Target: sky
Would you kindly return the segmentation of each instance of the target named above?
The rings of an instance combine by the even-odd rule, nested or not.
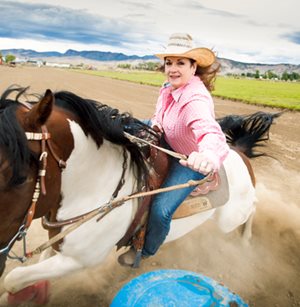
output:
[[[81,51],[88,50],[119,52],[129,55],[152,55],[156,53],[162,53],[167,44],[169,36],[173,33],[189,33],[195,41],[195,47],[207,47],[213,49],[218,57],[249,63],[259,63],[274,64],[281,63],[300,64],[300,0],[292,0],[180,0],[85,0],[81,1],[71,0],[14,0],[0,0],[0,50],[14,48],[21,49],[30,49],[38,51],[57,51],[63,53],[69,49]]]

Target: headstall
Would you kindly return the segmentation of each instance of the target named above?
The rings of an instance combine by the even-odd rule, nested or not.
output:
[[[41,153],[39,159],[39,169],[33,194],[30,207],[28,209],[22,224],[19,228],[17,232],[7,245],[4,248],[0,249],[0,255],[5,254],[11,259],[16,259],[23,263],[26,259],[26,237],[27,231],[31,224],[35,213],[37,203],[41,192],[44,195],[46,195],[46,190],[45,181],[47,162],[48,153],[47,148],[53,157],[57,162],[60,168],[62,169],[66,167],[66,162],[59,158],[53,149],[50,141],[51,137],[50,133],[48,132],[47,128],[44,124],[41,128],[41,132],[25,132],[26,137],[28,141],[41,141]],[[17,240],[23,240],[23,256],[16,256],[18,255],[11,256],[9,253],[13,245]],[[19,102],[29,110],[33,107],[29,103]]]

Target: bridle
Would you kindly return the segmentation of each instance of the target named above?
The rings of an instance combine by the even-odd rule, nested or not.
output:
[[[26,237],[27,231],[31,224],[36,210],[36,205],[38,201],[40,194],[46,195],[46,189],[45,180],[47,164],[48,153],[49,151],[62,171],[66,167],[67,163],[57,155],[51,144],[51,135],[48,131],[47,127],[44,124],[41,128],[41,132],[24,132],[28,141],[41,141],[41,153],[39,159],[39,168],[35,186],[30,206],[20,227],[17,232],[5,247],[0,250],[0,255],[7,255],[8,258],[17,260],[23,263],[27,260],[26,241]],[[125,183],[125,176],[128,165],[128,154],[124,147],[123,149],[123,163],[122,168],[123,168],[121,176],[116,188],[113,193],[109,202],[113,201],[117,197],[119,192]],[[49,223],[44,216],[43,223],[49,228],[56,228],[72,224],[76,222],[87,214],[84,214],[67,220]],[[23,256],[11,255],[9,254],[12,247],[17,240],[23,240]],[[19,102],[30,110],[32,107],[29,103]]]
[[[46,195],[46,189],[45,180],[47,164],[48,150],[56,161],[61,170],[66,167],[66,162],[60,158],[55,152],[50,141],[51,135],[48,131],[46,126],[44,124],[41,128],[41,132],[25,132],[26,137],[28,141],[41,141],[41,153],[39,157],[39,166],[38,175],[36,181],[35,187],[32,198],[31,203],[23,221],[17,232],[5,247],[0,249],[0,255],[7,255],[8,258],[18,260],[23,263],[26,259],[26,237],[27,231],[31,224],[36,210],[36,205],[38,201],[40,194]],[[23,256],[18,256],[16,255],[12,256],[9,254],[12,247],[17,240],[23,240]],[[29,110],[33,107],[30,104],[23,102],[19,102]]]

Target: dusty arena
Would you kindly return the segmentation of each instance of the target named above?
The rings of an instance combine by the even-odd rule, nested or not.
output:
[[[232,291],[238,294],[252,307],[287,307],[300,306],[300,161],[300,112],[285,111],[271,128],[270,139],[263,150],[271,156],[258,158],[252,162],[257,179],[257,211],[254,219],[253,238],[248,246],[242,245],[240,230],[225,235],[218,230],[213,223],[208,222],[181,239],[163,246],[156,256],[144,261],[140,269],[132,269],[121,267],[116,260],[118,254],[114,250],[103,265],[51,281],[51,294],[48,306],[62,307],[73,306],[87,307],[94,306],[108,307],[114,296],[122,286],[136,276],[146,272],[161,269],[183,269],[200,273],[219,281]],[[96,100],[130,113],[139,118],[148,118],[152,114],[159,88],[77,73],[72,71],[46,68],[0,67],[0,93],[13,84],[30,87],[30,92],[42,93],[48,88],[53,91],[68,90],[84,97]],[[278,112],[278,110],[215,98],[215,108],[217,117],[233,114],[249,114],[258,111]],[[35,221],[29,232],[28,241],[29,248],[34,248],[47,239],[47,233],[40,228],[40,221]],[[21,264],[9,260],[4,274]],[[4,291],[1,278],[0,285],[0,296]],[[30,260],[28,264],[38,261],[37,257]],[[0,306],[7,305],[2,297]],[[35,306],[32,304],[24,304],[21,306]]]

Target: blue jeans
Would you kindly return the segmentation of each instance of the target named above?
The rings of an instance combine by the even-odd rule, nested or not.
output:
[[[154,255],[164,241],[168,233],[169,233],[172,216],[178,207],[193,190],[195,187],[192,186],[187,188],[175,190],[154,195],[152,202],[145,240],[145,242],[142,253],[143,256],[147,256]],[[187,167],[182,166],[177,158],[170,158],[170,169],[167,177],[162,187],[166,187],[185,183],[190,180],[199,180],[205,177],[200,173],[194,171]]]

